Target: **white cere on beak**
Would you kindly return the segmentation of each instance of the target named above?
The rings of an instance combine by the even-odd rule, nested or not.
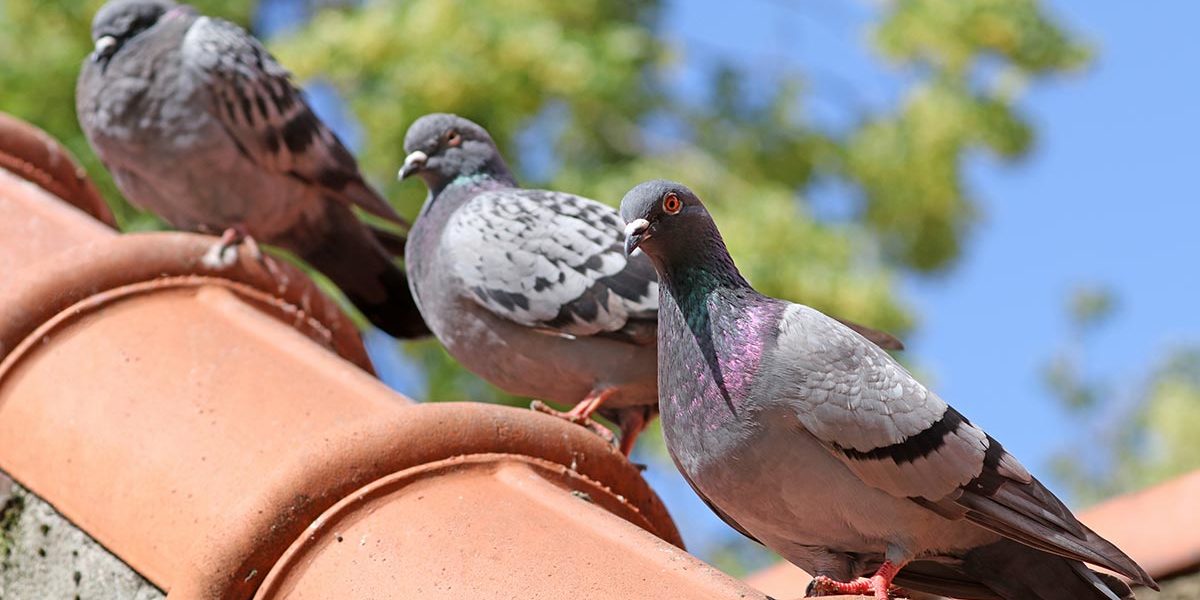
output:
[[[624,233],[627,238],[645,230],[649,226],[649,222],[645,219],[639,218],[628,223],[624,230]]]
[[[115,45],[116,45],[117,41],[113,36],[106,35],[96,39],[94,50],[97,55],[102,55]]]
[[[641,241],[648,240],[649,236],[644,234],[650,224],[646,219],[639,218],[628,223],[624,230],[625,238],[625,245],[626,251],[630,257],[636,256],[642,252],[640,245],[629,252],[630,240],[636,235],[642,234]]]
[[[416,150],[407,155],[401,168],[398,173],[398,177],[402,179],[416,168],[424,164],[428,159],[428,155],[422,151]]]

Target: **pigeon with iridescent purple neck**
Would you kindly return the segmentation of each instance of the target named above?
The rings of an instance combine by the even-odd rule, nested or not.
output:
[[[621,430],[621,449],[628,455],[638,434],[657,411],[655,344],[658,306],[658,282],[647,258],[624,256],[622,225],[615,210],[595,201],[568,193],[520,188],[487,131],[475,123],[450,113],[421,116],[409,129],[404,143],[408,153],[400,177],[421,176],[430,192],[411,232],[406,257],[409,278],[421,312],[438,339],[462,365],[509,393],[575,406],[569,413],[555,413],[604,433],[590,418],[595,412],[613,421]],[[900,343],[885,333],[859,328],[891,348]]]
[[[912,377],[896,360],[844,325],[811,308],[762,295],[749,285],[735,266],[709,213],[693,192],[679,183],[651,181],[633,188],[622,201],[626,253],[642,249],[659,273],[659,376],[660,410],[666,444],[680,471],[712,509],[730,525],[816,577],[809,594],[862,593],[886,600],[893,582],[911,589],[963,599],[1034,600],[1131,599],[1130,586],[1116,577],[1090,570],[1085,563],[1101,566],[1153,588],[1154,581],[1128,556],[1080,523],[1065,506],[996,441]]]

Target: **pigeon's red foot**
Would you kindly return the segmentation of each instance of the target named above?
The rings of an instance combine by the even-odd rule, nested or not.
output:
[[[875,575],[869,578],[859,578],[851,582],[839,582],[823,575],[814,578],[811,590],[811,596],[821,596],[841,594],[853,594],[870,595],[876,600],[888,600],[893,597],[889,593],[900,591],[890,584],[899,569],[889,561],[885,561]]]
[[[621,417],[617,420],[621,430],[620,439],[620,450],[624,456],[629,457],[631,454],[637,438],[645,428],[652,415],[650,411],[643,409],[630,409],[622,412]]]
[[[611,430],[592,419],[593,414],[615,390],[607,389],[596,392],[593,392],[569,411],[565,412],[555,410],[538,399],[531,403],[531,409],[564,419],[576,424],[586,427],[604,439],[611,444],[615,444],[615,437]]]

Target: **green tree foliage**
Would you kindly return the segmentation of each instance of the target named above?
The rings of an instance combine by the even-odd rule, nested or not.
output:
[[[1073,447],[1060,452],[1054,459],[1055,474],[1069,486],[1079,501],[1089,503],[1118,494],[1144,488],[1200,467],[1200,439],[1195,434],[1200,428],[1200,346],[1188,345],[1170,349],[1144,374],[1135,388],[1130,389],[1087,370],[1086,347],[1094,332],[1098,331],[1117,310],[1117,302],[1113,295],[1102,287],[1077,290],[1069,299],[1068,312],[1072,326],[1068,342],[1047,364],[1043,372],[1047,385],[1079,422],[1086,424],[1087,439],[1078,441],[1085,448]]]
[[[659,1],[411,0],[368,2],[358,7],[323,9],[305,29],[269,44],[300,81],[321,78],[338,88],[367,134],[359,155],[365,170],[406,215],[414,216],[425,193],[419,182],[394,182],[407,126],[419,115],[435,111],[457,112],[487,125],[527,184],[570,190],[614,204],[639,180],[664,176],[689,183],[708,201],[744,271],[761,289],[902,334],[912,326],[912,315],[895,294],[894,278],[905,269],[931,273],[952,264],[978,210],[962,175],[963,158],[981,149],[1006,158],[1022,156],[1029,147],[1033,131],[1014,106],[1023,83],[1080,66],[1087,53],[1032,0],[900,0],[883,4],[870,42],[881,57],[905,73],[910,87],[897,107],[864,114],[853,127],[832,133],[815,126],[804,110],[809,87],[803,73],[783,65],[767,91],[749,85],[743,68],[714,65],[707,93],[687,98],[669,85],[687,48],[673,46],[661,32]],[[78,65],[91,50],[87,24],[100,2],[6,0],[0,7],[0,109],[34,121],[67,143],[99,181],[126,228],[156,226],[121,200],[78,130],[73,112],[73,87]],[[415,345],[426,362],[431,398],[484,397],[488,390],[449,363],[434,344]],[[815,185],[828,179],[843,182],[858,192],[857,209],[847,220],[818,220],[807,198]],[[202,11],[245,23],[253,5],[233,0],[195,1]]]
[[[845,161],[849,176],[858,181],[868,195],[867,223],[881,235],[889,254],[916,268],[928,270],[945,266],[958,255],[963,233],[975,215],[974,204],[962,181],[960,165],[966,153],[979,148],[1008,159],[1026,154],[1034,133],[1028,123],[1015,111],[1013,102],[1023,80],[1079,67],[1086,61],[1087,51],[1043,15],[1036,0],[911,0],[894,2],[890,13],[874,35],[881,54],[903,66],[920,68],[925,74],[896,113],[870,120],[846,142]]]
[[[306,29],[272,45],[276,52],[301,78],[321,77],[340,89],[368,133],[363,162],[407,215],[414,215],[425,193],[418,183],[396,184],[391,177],[403,157],[403,134],[411,120],[430,111],[457,112],[487,125],[527,183],[573,191],[615,204],[634,182],[658,176],[687,182],[708,201],[744,271],[761,289],[899,332],[912,326],[909,311],[898,301],[892,284],[898,268],[932,272],[953,263],[976,210],[960,172],[966,154],[982,148],[1006,159],[1023,155],[1030,147],[1031,128],[1014,108],[1020,82],[1082,66],[1088,54],[1031,1],[917,0],[886,4],[873,40],[882,57],[916,75],[903,103],[894,110],[865,115],[854,129],[836,134],[817,129],[804,113],[804,73],[785,72],[767,95],[744,92],[747,73],[724,64],[715,69],[706,99],[681,98],[667,85],[682,51],[658,34],[658,3],[601,0],[561,3],[524,0],[501,3],[455,0],[369,3],[361,9],[323,12]],[[828,177],[844,181],[861,191],[863,209],[846,222],[830,223],[815,218],[806,198],[814,183]],[[462,397],[455,371],[432,360],[430,397]],[[978,82],[985,58],[994,71],[991,81]],[[670,127],[646,126],[657,119]],[[677,133],[663,140],[663,128]]]

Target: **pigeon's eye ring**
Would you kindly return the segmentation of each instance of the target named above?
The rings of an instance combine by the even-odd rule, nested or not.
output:
[[[459,146],[461,144],[462,140],[461,134],[456,130],[450,130],[446,135],[446,142],[448,146],[455,147]]]
[[[663,211],[669,215],[676,215],[682,210],[682,202],[674,192],[669,192],[664,197],[662,203]]]

